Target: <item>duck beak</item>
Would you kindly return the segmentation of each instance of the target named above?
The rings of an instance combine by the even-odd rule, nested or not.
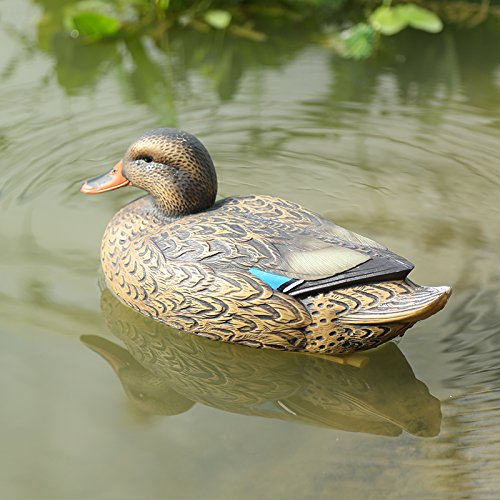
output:
[[[81,186],[80,191],[85,194],[96,194],[111,191],[131,184],[129,180],[124,177],[122,172],[123,164],[123,160],[120,160],[111,171],[103,175],[94,178],[87,181]]]

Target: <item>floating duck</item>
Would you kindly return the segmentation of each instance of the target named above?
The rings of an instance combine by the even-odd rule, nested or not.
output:
[[[451,293],[451,288],[418,286],[407,278],[414,265],[372,240],[343,228],[298,204],[269,196],[231,197],[216,201],[217,183],[215,168],[207,150],[197,138],[182,130],[161,128],[147,132],[136,140],[110,172],[85,182],[80,190],[87,194],[102,193],[130,185],[146,190],[148,194],[130,203],[116,213],[106,228],[101,247],[101,260],[107,287],[124,303],[142,314],[184,331],[217,340],[259,347],[327,354],[342,354],[375,347],[403,333],[416,322],[432,315],[444,307]]]

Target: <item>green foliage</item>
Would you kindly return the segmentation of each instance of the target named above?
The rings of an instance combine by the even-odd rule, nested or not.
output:
[[[344,47],[341,54],[345,57],[359,60],[369,58],[373,53],[375,46],[375,33],[372,27],[364,23],[359,23],[343,34]]]
[[[435,34],[442,30],[443,23],[436,13],[421,6],[401,0],[272,0],[202,0],[193,2],[188,0],[69,0],[70,5],[65,11],[64,25],[73,37],[80,37],[88,41],[95,42],[112,37],[122,37],[153,33],[156,37],[175,26],[207,32],[212,30],[227,31],[232,35],[258,42],[268,41],[269,33],[263,26],[281,26],[287,22],[291,28],[302,27],[312,33],[311,38],[319,39],[346,58],[363,59],[371,57],[385,36],[394,35],[409,27]],[[429,3],[433,8],[440,10],[439,3]],[[339,29],[347,24],[351,25],[350,29]]]
[[[383,5],[375,10],[369,17],[369,21],[373,29],[384,35],[392,35],[397,33],[407,26],[408,22],[399,15],[399,9]]]
[[[169,8],[170,0],[155,0],[156,6],[160,9],[165,11]]]
[[[81,12],[83,13],[76,14],[71,17],[71,22],[74,30],[76,30],[80,36],[81,35],[93,40],[97,40],[114,35],[117,33],[120,27],[120,23],[117,19],[94,12]]]
[[[407,3],[394,6],[384,3],[373,11],[368,17],[369,24],[362,22],[357,23],[350,29],[342,32],[341,43],[337,45],[338,50],[344,57],[354,59],[365,59],[371,57],[376,47],[380,35],[390,36],[398,33],[407,27],[411,27],[432,33],[436,33],[442,30],[443,26],[441,21],[437,15],[426,9],[411,3]]]
[[[97,0],[83,1],[71,6],[66,9],[64,23],[68,30],[76,37],[81,36],[92,41],[96,41],[118,34],[122,24],[120,20],[114,15],[114,11],[110,4]]]
[[[441,21],[437,15],[426,9],[410,3],[408,4],[397,5],[393,7],[387,5],[383,5],[377,8],[369,17],[369,21],[373,29],[384,35],[392,35],[397,33],[408,26],[428,32],[435,33],[441,31],[443,26]]]
[[[231,13],[225,10],[209,10],[204,14],[204,19],[208,24],[214,28],[223,30],[227,28],[230,23],[232,18]]]
[[[441,31],[443,27],[442,22],[438,16],[432,12],[428,10],[413,4],[408,4],[406,5],[402,5],[398,7],[403,17],[407,19],[408,25],[416,29],[418,29],[432,33],[437,33]]]

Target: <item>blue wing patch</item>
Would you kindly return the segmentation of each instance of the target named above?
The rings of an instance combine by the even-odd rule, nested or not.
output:
[[[253,275],[268,285],[275,290],[285,283],[291,280],[291,278],[284,276],[267,272],[253,267],[248,269]]]

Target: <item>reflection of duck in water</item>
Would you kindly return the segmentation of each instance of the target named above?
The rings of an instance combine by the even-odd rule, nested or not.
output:
[[[223,343],[214,343],[195,336],[189,336],[140,315],[122,305],[108,290],[103,290],[102,309],[110,331],[126,345],[127,350],[101,337],[83,336],[82,341],[108,361],[118,376],[127,394],[139,408],[148,413],[170,415],[186,411],[196,402],[235,413],[264,416],[353,431],[385,435],[399,435],[402,429],[419,436],[433,436],[438,434],[441,420],[440,403],[415,376],[399,349],[392,343],[363,355],[366,361],[362,367],[342,365],[328,358],[248,349]]]
[[[131,184],[150,193],[130,203],[116,214],[108,225],[102,243],[101,258],[107,285],[119,299],[141,313],[182,330],[215,339],[252,346],[325,353],[345,353],[374,347],[404,333],[414,323],[439,311],[445,304],[451,292],[449,287],[420,287],[406,278],[414,265],[376,242],[347,230],[297,204],[267,196],[232,197],[216,202],[217,182],[214,166],[208,152],[198,139],[186,132],[164,128],[148,132],[132,144],[121,161],[108,173],[85,183],[80,190],[90,194],[110,191]]]

